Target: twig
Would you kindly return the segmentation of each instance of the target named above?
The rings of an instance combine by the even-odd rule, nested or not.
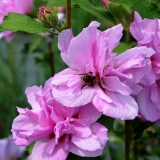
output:
[[[124,128],[125,136],[125,160],[129,160],[130,158],[130,136],[129,125],[129,121],[127,120],[125,120],[125,130]]]
[[[55,71],[54,70],[54,65],[53,61],[54,63],[53,54],[52,45],[52,41],[48,43],[49,53],[49,62],[52,76],[53,76]]]
[[[67,2],[66,14],[67,22],[67,27],[68,29],[71,28],[71,0],[66,0]]]

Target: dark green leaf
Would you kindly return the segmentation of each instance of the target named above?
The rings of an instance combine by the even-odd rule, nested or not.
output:
[[[66,0],[42,0],[49,3],[46,4],[50,5],[59,6],[66,6]]]
[[[112,23],[116,23],[116,22],[112,15],[107,11],[103,8],[99,7],[95,7],[88,1],[90,0],[77,0],[79,1],[75,0],[72,0],[74,4],[78,5],[79,9],[80,7],[81,9],[86,11],[90,13],[96,17],[98,18],[105,19],[106,19],[112,22]]]
[[[155,3],[150,0],[141,0],[143,1],[137,0],[113,0],[115,3],[120,4],[127,10],[126,8],[130,8],[129,7],[134,10],[138,12],[141,16],[143,18],[148,18],[152,19],[156,18],[160,18],[160,11],[157,5],[155,4],[157,3]]]
[[[12,32],[23,31],[29,33],[33,33],[48,32],[53,33],[50,29],[46,28],[40,23],[30,17],[26,15],[23,15],[15,13],[9,13],[8,15],[4,17],[3,21],[2,26],[5,30],[11,30]]]
[[[1,24],[0,26],[0,32],[5,31],[5,30],[2,26]]]
[[[43,38],[42,36],[34,35],[33,35],[29,45],[29,53],[33,52],[37,47],[38,49],[38,46],[40,46],[42,42]]]
[[[72,7],[80,8],[81,9],[90,13],[96,17],[98,18],[105,19],[106,19],[112,22],[112,23],[116,23],[116,22],[113,16],[105,9],[101,7],[95,7],[88,1],[90,0],[72,0]],[[62,0],[44,0],[47,1],[49,5],[62,6],[66,6],[66,1]]]
[[[143,136],[143,131],[153,124],[153,122],[151,122],[145,121],[147,122],[142,121],[138,118],[133,119],[135,120],[130,121],[130,129],[132,133],[132,137],[133,139],[137,139],[141,138],[142,134]]]
[[[113,118],[102,115],[98,120],[98,122],[106,127],[109,131],[113,129],[113,124],[115,119],[113,119]]]
[[[30,155],[32,152],[32,150],[35,144],[35,142],[33,143],[26,148],[26,149]]]
[[[129,49],[135,46],[136,44],[136,42],[127,43],[121,42],[113,51],[113,52],[118,53],[119,53],[119,54],[124,52]]]
[[[80,157],[71,153],[70,153],[67,159],[68,160],[102,160],[101,157]]]

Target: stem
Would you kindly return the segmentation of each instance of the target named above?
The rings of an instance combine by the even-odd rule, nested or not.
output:
[[[124,16],[122,16],[121,19],[122,24],[125,30],[126,30],[128,26],[126,22],[126,18],[125,20]]]
[[[127,120],[125,120],[125,130],[124,128],[125,136],[125,160],[129,160],[130,158],[130,136],[129,125],[129,121]]]
[[[127,41],[130,42],[132,41],[132,36],[130,32],[129,28],[128,26],[127,33]],[[134,10],[132,10],[132,12],[130,16],[130,20],[129,25],[130,27],[130,25],[134,20]]]
[[[61,29],[57,26],[53,27],[58,31],[61,32]]]
[[[134,159],[134,160],[138,160],[137,145],[137,140],[134,140],[133,147],[133,151],[134,155],[133,153]]]
[[[48,43],[49,53],[49,61],[52,77],[54,74],[54,65],[53,60],[54,62],[53,57],[52,44],[52,42],[50,42]]]
[[[67,23],[67,27],[68,29],[71,28],[71,0],[66,0],[67,4],[66,13]]]

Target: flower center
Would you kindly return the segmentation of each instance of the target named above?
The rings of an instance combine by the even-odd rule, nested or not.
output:
[[[82,90],[85,86],[89,85],[90,86],[94,86],[94,84],[95,84],[97,80],[95,79],[98,79],[94,76],[87,74],[80,74],[82,75],[81,78],[82,81],[86,83],[81,87]]]

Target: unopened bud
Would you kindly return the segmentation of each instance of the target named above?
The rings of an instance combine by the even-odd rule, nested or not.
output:
[[[47,6],[41,6],[43,7],[39,7],[38,10],[38,18],[41,23],[46,27],[49,28],[53,28],[57,25],[58,21],[57,11],[57,7]]]
[[[66,7],[58,7],[58,13],[66,13]]]
[[[105,8],[108,9],[108,0],[102,0],[102,2]]]

